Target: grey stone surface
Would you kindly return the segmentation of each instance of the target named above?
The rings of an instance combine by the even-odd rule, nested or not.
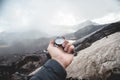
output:
[[[79,51],[78,55],[75,57],[72,63],[67,69],[68,76],[66,77],[71,77],[75,78],[77,77],[79,79],[96,80],[108,80],[108,78],[115,74],[119,76],[116,77],[120,76],[120,32],[117,32],[113,34],[108,36],[106,39],[106,37],[93,43],[91,46],[83,50]],[[114,77],[114,80],[120,80],[120,79],[115,79]],[[111,79],[113,78],[109,79],[109,80],[113,80]]]

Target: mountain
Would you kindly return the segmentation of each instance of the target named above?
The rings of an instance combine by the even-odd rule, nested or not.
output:
[[[86,35],[92,32],[93,31],[94,31],[102,27],[98,24],[89,20],[86,21],[77,25],[75,25],[72,27],[74,31],[75,32],[64,35],[67,39],[77,39],[81,38]],[[96,26],[97,26],[97,27],[96,28]]]
[[[96,25],[92,24],[92,25],[85,26],[82,28],[76,31],[74,34],[77,40],[78,39],[79,39],[97,30],[103,27],[107,26],[107,24],[105,25]]]
[[[110,25],[112,23],[104,24],[98,24],[88,20],[88,21],[85,22],[78,25],[77,24],[77,28],[76,26],[72,26],[75,27],[77,30],[75,32],[64,35],[66,38],[66,39],[70,39],[77,40],[86,36],[104,27],[106,27]],[[117,23],[116,21],[115,23]],[[119,22],[119,21],[118,20],[118,22]]]
[[[4,32],[0,33],[0,54],[9,54],[7,53],[11,54],[18,53],[24,54],[22,53],[32,53],[41,49],[46,49],[46,47],[49,41],[48,35],[42,32],[37,31],[35,30],[31,30],[33,31],[23,32]]]
[[[79,24],[73,26],[73,29],[78,30],[84,28],[85,26],[94,25],[100,25],[92,21],[88,20],[86,21],[85,21]]]
[[[118,22],[112,23],[90,34],[91,35],[83,36],[85,37],[79,40],[78,41],[79,44],[78,45],[79,49],[78,54],[74,59],[71,65],[67,68],[68,78],[67,80],[73,80],[75,79],[80,80],[78,79],[84,80],[82,79],[87,80],[119,80],[120,78],[120,63],[119,65],[120,59],[120,53],[119,55],[120,49],[120,21]]]
[[[23,32],[11,32],[5,31],[1,33],[0,34],[1,39],[0,37],[1,41],[2,39],[6,42],[9,42],[7,43],[14,41],[12,42],[17,41],[21,41],[25,39],[37,39],[43,37],[48,37],[48,33],[47,35],[46,33],[35,30],[29,30],[31,31]]]
[[[2,42],[0,48],[0,55],[5,54],[15,54],[13,53],[17,54],[32,53],[36,52],[37,51],[47,49],[48,44],[50,40],[50,38],[40,38],[38,39],[25,39],[22,41],[14,41],[14,43],[10,44],[4,44],[4,46]]]
[[[67,68],[68,78],[65,80],[119,80],[120,78],[120,63],[119,65],[120,59],[120,53],[119,55],[120,49],[120,26],[120,22],[115,22],[117,23],[113,23],[105,25],[101,30],[101,28],[97,30],[92,32],[92,33],[87,35],[87,34],[80,39],[75,42],[79,41],[77,46],[79,47],[77,53],[79,54],[75,57],[74,58],[72,64]],[[15,52],[20,52],[24,54],[9,54],[8,56],[2,55],[0,59],[0,72],[1,70],[0,76],[1,74],[0,79],[4,80],[3,79],[5,76],[5,80],[10,80],[10,79],[11,77],[15,79],[11,79],[12,80],[17,80],[18,78],[22,80],[29,76],[27,75],[42,65],[46,61],[45,59],[46,57],[48,61],[47,55],[45,53],[47,52],[43,49],[46,49],[47,46],[50,39],[51,38],[41,38],[33,40],[27,39],[23,42],[14,42],[14,45],[7,49],[10,50],[6,53],[10,53],[10,51],[15,50]],[[38,52],[34,53],[28,54],[27,51],[29,52],[33,52],[36,51]],[[37,51],[38,48],[40,51]],[[7,50],[1,49],[5,51]]]

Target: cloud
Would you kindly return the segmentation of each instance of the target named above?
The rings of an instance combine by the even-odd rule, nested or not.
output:
[[[44,31],[45,33],[49,33],[50,35],[55,34],[58,32],[64,33],[67,32],[72,32],[71,27],[71,26],[79,23],[83,21],[88,19],[91,20],[102,17],[110,13],[114,13],[113,12],[117,13],[120,9],[117,4],[115,0],[5,0],[4,4],[2,5],[3,9],[1,10],[0,11],[1,12],[0,17],[0,23],[1,27],[7,31],[10,31],[15,32],[13,31],[19,32],[23,32],[31,30],[35,30]]]
[[[100,24],[104,24],[111,23],[115,22],[120,21],[120,12],[116,13],[110,13],[103,17],[97,19],[91,20],[93,21]]]
[[[4,0],[0,0],[0,11],[2,8]]]
[[[58,32],[58,31],[62,33],[66,31],[64,29],[63,31],[60,25],[66,26],[63,25],[73,25],[75,24],[75,18],[73,14],[72,13],[64,12],[65,11],[61,10],[61,6],[63,6],[58,2],[54,2],[54,3],[50,1],[51,2],[47,1],[49,2],[39,0],[33,1],[34,0],[26,1],[17,1],[11,0],[13,1],[8,1],[4,6],[4,10],[2,10],[3,14],[1,15],[1,19],[0,23],[1,27],[5,27],[6,31],[17,32],[23,32],[28,31],[33,29],[33,30],[37,29],[35,30],[44,31],[46,33],[48,33],[52,35],[53,33]],[[58,11],[62,11],[62,15],[61,13],[58,13]],[[55,26],[59,26],[60,27],[58,27]],[[56,28],[55,28],[53,27],[57,27]],[[65,29],[67,28],[65,28],[63,28]]]
[[[120,0],[116,0],[119,2],[120,2]]]
[[[120,0],[116,0],[118,4],[119,7],[120,5]]]
[[[0,4],[3,4],[3,1],[5,0],[0,0]]]

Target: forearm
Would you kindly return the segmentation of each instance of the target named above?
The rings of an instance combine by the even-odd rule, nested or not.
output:
[[[60,65],[62,64],[60,64],[55,60],[51,59],[46,62],[48,63],[45,63],[41,69],[42,70],[40,70],[30,79],[33,80],[65,80],[66,76],[66,72],[65,69]]]

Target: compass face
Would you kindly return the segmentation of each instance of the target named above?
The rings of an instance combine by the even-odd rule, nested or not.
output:
[[[55,44],[58,45],[62,45],[64,42],[64,38],[62,37],[57,37],[55,40]]]

